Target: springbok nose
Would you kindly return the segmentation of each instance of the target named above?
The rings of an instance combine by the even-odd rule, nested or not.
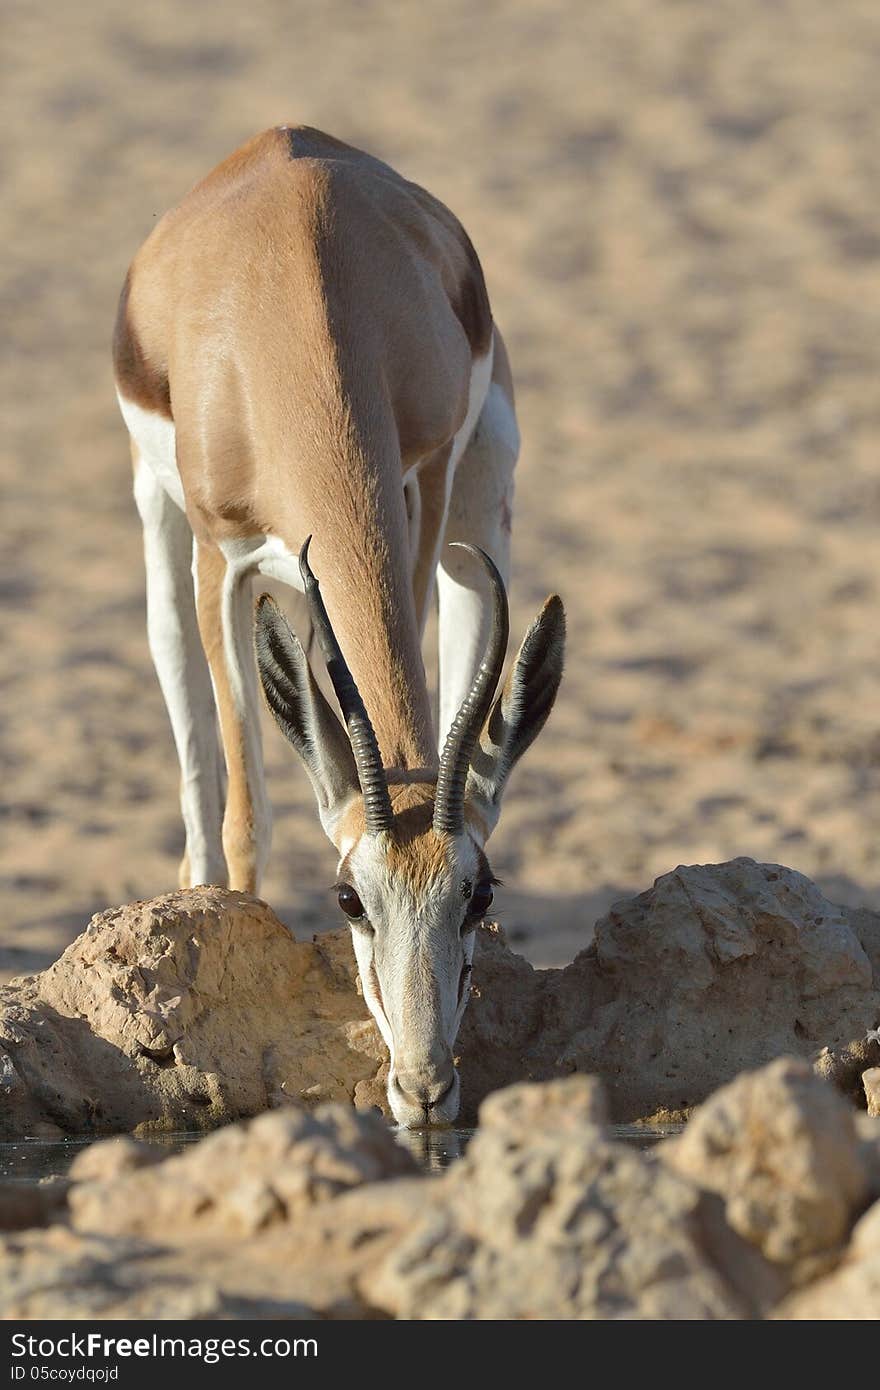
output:
[[[398,1071],[397,1076],[397,1083],[407,1099],[428,1109],[442,1101],[453,1085],[455,1073],[451,1057],[448,1062],[439,1067],[421,1070]]]

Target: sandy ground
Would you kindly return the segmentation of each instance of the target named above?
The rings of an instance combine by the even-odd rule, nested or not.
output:
[[[3,549],[2,570],[2,967],[9,973],[46,964],[99,907],[173,887],[181,844],[175,755],[145,642],[142,564],[125,437],[112,394],[107,341],[125,265],[157,216],[244,137],[273,123],[307,121],[370,149],[430,188],[458,212],[474,237],[514,363],[524,439],[515,527],[514,625],[521,630],[546,591],[560,589],[571,614],[568,675],[552,722],[513,781],[493,848],[503,920],[517,945],[542,965],[569,960],[610,900],[641,889],[674,864],[750,855],[796,866],[849,902],[876,901],[880,887],[880,613],[877,566],[880,519],[880,219],[877,214],[880,11],[872,1],[594,0],[416,3],[280,0],[135,6],[104,0],[70,6],[7,0],[3,22],[2,205]],[[332,922],[333,853],[319,830],[306,777],[273,729],[266,742],[277,827],[266,895],[285,920],[307,930]]]

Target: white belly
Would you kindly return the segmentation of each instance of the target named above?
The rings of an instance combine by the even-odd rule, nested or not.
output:
[[[159,413],[146,410],[125,398],[117,391],[120,410],[130,435],[136,445],[143,464],[148,467],[165,492],[184,511],[185,499],[176,457],[176,435],[174,423]],[[259,573],[302,590],[297,558],[278,537],[257,535],[248,539],[223,542],[220,547],[231,569],[240,574],[246,572]]]
[[[125,398],[117,390],[117,397],[121,413],[130,435],[136,445],[141,458],[173,501],[184,511],[185,506],[183,489],[176,458],[176,434],[173,422],[156,412],[146,410]]]

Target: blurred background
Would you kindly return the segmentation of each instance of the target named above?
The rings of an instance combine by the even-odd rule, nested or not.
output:
[[[513,361],[523,439],[514,528],[513,620],[519,634],[548,590],[560,590],[571,615],[567,680],[546,732],[513,779],[493,848],[502,919],[515,946],[539,964],[562,964],[587,942],[596,916],[677,864],[749,855],[802,869],[839,901],[876,903],[880,881],[880,415],[879,8],[869,0],[615,0],[448,0],[441,6],[357,0],[153,0],[147,5],[97,0],[66,6],[6,0],[2,29],[2,385],[2,808],[0,966],[7,974],[45,966],[100,907],[174,888],[182,845],[176,757],[146,643],[141,550],[126,439],[113,396],[108,341],[125,266],[159,215],[244,138],[274,123],[312,123],[375,153],[446,201],[473,236]],[[301,767],[273,729],[265,744],[277,822],[265,897],[298,933],[337,923],[329,886],[336,868]]]

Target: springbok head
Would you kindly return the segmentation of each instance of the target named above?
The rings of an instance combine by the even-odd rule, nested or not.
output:
[[[448,735],[435,782],[388,781],[372,724],[332,629],[308,557],[308,541],[299,559],[310,614],[345,723],[344,729],[314,680],[303,648],[271,598],[263,594],[257,605],[256,650],[262,685],[276,722],[303,760],[315,791],[323,826],[340,856],[336,893],[341,910],[349,921],[365,999],[389,1049],[388,1101],[396,1120],[406,1128],[454,1121],[459,1109],[460,1085],[452,1050],[469,997],[475,929],[492,904],[494,881],[484,847],[498,819],[502,794],[511,770],[542,728],[556,696],[563,669],[565,622],[561,599],[550,596],[527,633],[500,696],[496,696],[506,652],[509,627],[507,598],[500,573],[484,551],[465,546],[484,563],[493,589],[492,623],[485,656]]]

